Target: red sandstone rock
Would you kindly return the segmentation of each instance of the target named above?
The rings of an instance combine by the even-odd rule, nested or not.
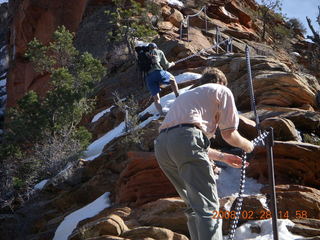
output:
[[[135,210],[135,214],[139,222],[143,225],[154,226],[166,228],[171,230],[175,232],[181,233],[187,235],[189,234],[187,226],[187,218],[184,212],[186,206],[181,198],[163,198],[143,205]]]
[[[237,2],[233,1],[232,1],[228,3],[227,2],[226,8],[229,12],[238,17],[240,23],[246,27],[251,28],[252,26],[252,21],[251,17],[247,14],[239,7]]]
[[[320,163],[320,146],[309,144],[290,141],[291,142],[285,142],[275,141],[275,144],[273,148],[274,158],[274,165],[276,181],[276,184],[299,184],[312,187],[319,187],[320,183]],[[267,183],[268,172],[267,163],[267,154],[265,148],[257,148],[255,156],[251,161],[248,170],[248,176],[256,178],[263,183]]]
[[[272,117],[274,118],[268,118],[264,120],[261,122],[261,126],[263,129],[267,129],[270,127],[272,127],[274,131],[274,139],[284,141],[291,141],[289,140],[298,141],[299,137],[296,129],[294,124],[291,120],[284,118],[276,117]]]
[[[180,23],[183,21],[184,17],[182,13],[176,9],[173,9],[173,10],[171,14],[168,18],[168,22],[169,20],[174,26],[179,27],[180,27]]]
[[[277,203],[278,211],[282,211],[282,218],[286,218],[284,215],[285,212],[288,212],[288,219],[305,219],[309,218],[314,219],[320,219],[320,190],[300,185],[277,185],[276,187]],[[268,188],[264,188],[260,192],[270,194],[270,190]]]
[[[21,0],[16,2],[13,10],[13,17],[11,29],[10,44],[11,49],[13,49],[14,58],[9,65],[11,66],[9,73],[9,79],[7,87],[8,95],[8,106],[12,106],[16,104],[17,100],[21,98],[27,91],[34,90],[42,96],[48,89],[47,83],[48,79],[48,76],[41,76],[35,73],[31,64],[25,61],[24,56],[28,42],[36,38],[44,43],[48,43],[52,38],[52,34],[57,28],[59,26],[63,25],[72,32],[76,32],[86,7],[87,0],[68,0],[70,1],[57,0],[53,1],[49,0],[40,0],[36,1],[26,0]]]
[[[116,203],[124,203],[126,202],[132,205],[139,205],[165,197],[178,196],[174,188],[162,171],[159,167],[153,152],[129,152],[128,154],[129,162],[126,168],[122,172],[120,176],[117,184],[118,188],[116,190]]]

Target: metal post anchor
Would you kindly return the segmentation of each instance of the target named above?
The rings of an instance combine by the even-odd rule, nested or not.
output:
[[[276,195],[275,186],[274,162],[273,156],[274,136],[273,129],[271,126],[268,130],[269,133],[266,140],[266,146],[268,158],[268,174],[270,190],[271,209],[272,217],[273,237],[274,240],[278,240],[279,239],[278,232],[277,218],[278,214],[277,209]]]

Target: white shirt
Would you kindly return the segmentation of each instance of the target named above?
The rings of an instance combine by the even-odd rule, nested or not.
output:
[[[160,130],[180,124],[189,123],[198,126],[209,139],[213,137],[218,126],[221,131],[228,129],[237,129],[239,124],[239,118],[233,95],[230,89],[220,84],[209,83],[190,90],[180,95],[175,101],[171,107],[159,129]]]

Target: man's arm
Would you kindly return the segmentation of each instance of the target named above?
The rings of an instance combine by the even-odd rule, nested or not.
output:
[[[164,53],[162,52],[164,51],[159,50],[160,58],[160,63],[161,65],[165,70],[173,66],[175,64],[170,62],[166,59],[166,58]]]
[[[225,153],[219,151],[211,148],[209,148],[208,152],[208,156],[210,160],[219,161],[224,162],[230,166],[236,168],[240,168],[242,165],[242,158],[236,155]],[[247,163],[247,167],[249,164],[250,163]]]
[[[229,129],[221,131],[221,134],[224,140],[231,145],[235,147],[238,147],[242,149],[246,152],[249,153],[253,151],[254,147],[252,143],[248,140],[240,135],[238,131],[235,129]]]

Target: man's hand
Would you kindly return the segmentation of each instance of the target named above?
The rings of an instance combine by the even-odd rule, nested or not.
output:
[[[208,152],[208,156],[210,160],[224,162],[230,166],[236,168],[240,168],[242,165],[242,158],[236,155],[232,154],[224,153],[211,148],[209,148]],[[250,163],[246,163],[246,168],[249,164]]]
[[[223,153],[223,159],[222,157],[221,161],[224,162],[230,166],[236,168],[241,168],[242,164],[242,158],[236,155],[231,154]],[[246,168],[249,164],[248,161],[247,163],[246,161]]]

